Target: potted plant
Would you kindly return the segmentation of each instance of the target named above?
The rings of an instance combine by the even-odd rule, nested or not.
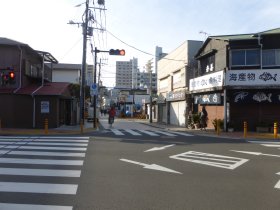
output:
[[[194,113],[196,114],[193,114],[193,121],[196,129],[200,128],[200,117],[198,113]]]
[[[221,119],[214,118],[216,119],[212,120],[212,123],[215,129],[216,132],[219,124],[220,131],[221,130],[223,129],[223,125],[224,121]]]

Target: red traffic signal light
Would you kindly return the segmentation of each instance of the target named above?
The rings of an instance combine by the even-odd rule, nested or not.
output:
[[[9,78],[13,80],[15,77],[15,73],[13,72],[9,72]]]
[[[124,56],[125,54],[125,50],[124,49],[118,50],[120,49],[110,49],[109,51],[109,55],[117,55]]]

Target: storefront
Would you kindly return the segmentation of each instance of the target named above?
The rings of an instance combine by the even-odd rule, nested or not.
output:
[[[279,107],[280,103],[280,77],[278,69],[259,69],[255,70],[235,70],[227,71],[226,78],[227,97],[229,104],[229,112],[230,120],[238,130],[242,129],[243,123],[245,121],[247,121],[249,130],[256,130],[256,126],[257,127],[261,125],[263,126],[272,127],[275,121],[280,121],[280,111]]]
[[[190,80],[190,93],[192,96],[193,103],[192,108],[193,106],[192,112],[195,114],[201,111],[202,106],[206,106],[205,107],[208,113],[208,119],[207,128],[214,128],[212,121],[216,119],[220,119],[223,120],[225,115],[224,106],[224,94],[223,89],[224,75],[224,71],[220,71],[212,73],[199,77]]]
[[[166,99],[168,110],[168,116],[169,122],[168,124],[180,126],[185,126],[186,124],[186,91],[184,88],[183,90],[173,91],[168,92],[167,95]]]

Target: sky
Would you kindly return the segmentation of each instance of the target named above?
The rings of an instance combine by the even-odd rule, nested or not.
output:
[[[96,47],[100,50],[121,49],[126,49],[126,56],[110,56],[106,53],[98,53],[98,62],[101,62],[101,79],[106,87],[111,87],[115,86],[116,61],[128,61],[133,58],[138,58],[138,66],[141,72],[148,60],[153,59],[156,46],[161,46],[164,53],[170,53],[187,40],[197,40],[204,41],[208,36],[238,34],[255,33],[280,27],[279,17],[280,11],[280,0],[274,0],[105,0],[105,6],[100,7],[104,10],[95,9],[99,6],[96,0],[88,0],[94,19],[93,25],[94,30],[93,37],[89,37],[87,48],[87,63],[93,66],[94,60],[91,50],[91,46]],[[71,63],[78,64],[82,63],[83,41],[81,25],[85,8],[85,0],[0,0],[1,9],[0,16],[0,37],[4,37],[28,44],[32,49],[50,52],[60,63]],[[78,24],[68,24],[70,20]]]

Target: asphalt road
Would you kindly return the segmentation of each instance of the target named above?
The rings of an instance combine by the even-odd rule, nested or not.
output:
[[[280,156],[278,147],[267,147],[257,143],[247,143],[243,141],[194,136],[186,137],[177,136],[173,137],[145,137],[137,138],[129,136],[116,137],[108,132],[106,136],[94,137],[91,141],[82,178],[83,182],[78,186],[81,190],[77,197],[79,203],[76,209],[205,209],[279,209],[280,205],[279,197],[280,193],[279,189],[275,187],[280,178],[276,173],[280,172],[279,160]],[[240,151],[261,152],[265,154],[276,154],[278,157],[247,154]],[[144,152],[154,147],[160,147],[165,149],[154,151]],[[151,164],[156,164],[156,167],[151,167]],[[166,167],[163,169],[157,166]]]
[[[76,137],[11,137],[0,137],[0,209],[27,210],[39,209],[46,210],[68,210],[72,209],[89,210],[119,210],[146,209],[144,210],[211,209],[215,210],[224,209],[244,209],[248,210],[264,209],[275,210],[280,208],[279,196],[280,192],[280,144],[276,142],[246,142],[242,140],[235,140],[202,136],[194,136],[184,132],[167,131],[137,123],[129,122],[119,122],[111,129],[104,126],[105,130],[95,132],[93,136],[80,138]]]

